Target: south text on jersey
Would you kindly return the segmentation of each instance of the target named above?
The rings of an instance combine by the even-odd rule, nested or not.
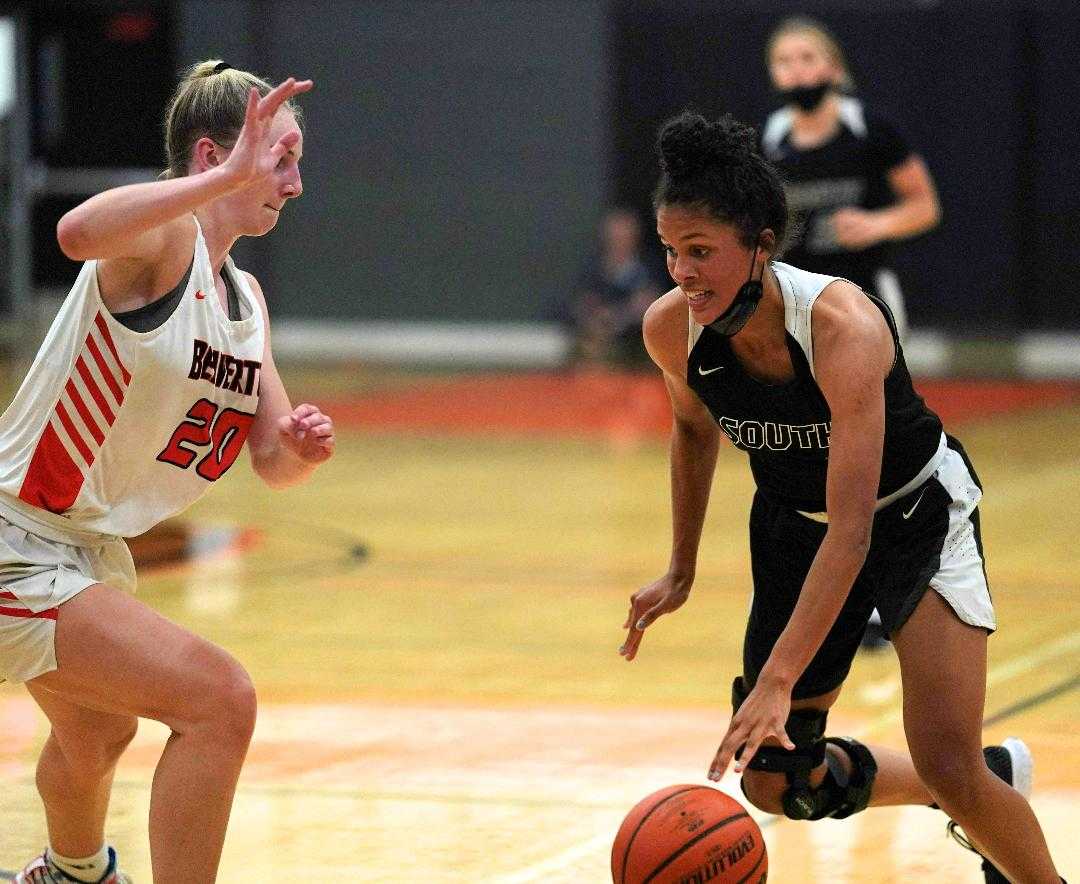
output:
[[[257,395],[259,372],[261,368],[261,362],[256,360],[240,359],[210,346],[206,341],[194,339],[192,360],[188,378],[194,380],[204,380],[211,383],[216,387],[247,395]]]
[[[828,449],[831,429],[830,422],[795,425],[766,421],[744,420],[723,416],[718,419],[718,424],[734,445],[744,450],[766,449],[776,451],[781,451],[793,448],[802,449]]]

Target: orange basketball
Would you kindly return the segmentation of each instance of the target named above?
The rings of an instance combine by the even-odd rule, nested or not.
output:
[[[622,822],[613,844],[611,863],[614,884],[735,884],[761,884],[767,880],[768,860],[760,828],[738,801],[713,788],[700,785],[673,785],[652,793],[633,807]]]

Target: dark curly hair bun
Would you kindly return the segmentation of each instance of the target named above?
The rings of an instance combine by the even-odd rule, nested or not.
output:
[[[755,147],[756,137],[753,128],[740,123],[728,114],[712,123],[699,114],[685,112],[665,123],[658,140],[661,169],[673,179],[686,179],[722,167],[746,163]]]
[[[783,184],[777,172],[758,152],[755,130],[726,114],[715,122],[695,113],[686,111],[664,123],[657,140],[661,171],[660,180],[654,193],[654,209],[664,205],[682,205],[704,210],[720,221],[735,224],[745,244],[754,244],[763,229],[772,229],[779,245],[783,243],[787,227],[787,210]]]

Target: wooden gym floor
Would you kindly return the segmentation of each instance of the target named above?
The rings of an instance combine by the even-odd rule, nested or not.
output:
[[[143,565],[139,596],[160,611],[231,650],[251,671],[262,700],[258,727],[236,800],[219,880],[226,884],[326,877],[348,882],[605,882],[611,838],[628,807],[652,790],[677,782],[701,783],[729,715],[728,686],[737,669],[750,582],[745,537],[751,485],[743,454],[723,447],[695,590],[685,609],[652,627],[637,661],[628,665],[617,654],[629,594],[665,566],[669,544],[665,398],[655,378],[606,375],[449,378],[296,369],[287,374],[294,400],[317,400],[340,421],[339,456],[306,487],[278,493],[263,489],[243,462],[180,520],[136,544]],[[1080,619],[1075,532],[1080,496],[1080,399],[1076,386],[971,383],[926,384],[926,394],[965,443],[984,481],[983,526],[1000,629],[991,640],[986,742],[1020,734],[1036,753],[1034,804],[1063,875],[1080,876],[1075,814],[1080,798]],[[806,824],[763,817],[772,882],[980,882],[977,859],[946,838],[942,813],[914,808],[869,811],[849,820]],[[0,868],[14,869],[40,850],[46,836],[32,771],[47,726],[21,687],[0,684]],[[118,769],[108,831],[135,882],[150,882],[146,824],[151,775],[166,733],[146,721]],[[898,670],[891,650],[859,657],[829,730],[901,748]],[[734,777],[721,786],[741,798]]]

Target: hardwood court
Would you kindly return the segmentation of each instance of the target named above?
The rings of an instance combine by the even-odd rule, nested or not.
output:
[[[447,382],[433,396],[429,379],[361,377],[361,400],[297,374],[293,395],[337,399],[341,433],[339,457],[311,486],[278,494],[263,490],[243,462],[169,533],[160,535],[159,562],[143,572],[139,594],[156,608],[230,649],[250,669],[261,696],[259,724],[237,798],[219,880],[229,884],[311,876],[358,882],[604,882],[609,848],[622,816],[638,798],[668,783],[701,782],[729,716],[728,691],[737,665],[749,586],[745,535],[751,485],[742,454],[723,447],[696,588],[688,606],[651,629],[638,660],[628,665],[617,654],[629,594],[665,566],[669,534],[664,401],[654,379],[489,378]],[[1077,390],[1057,384],[1008,399],[1003,387],[980,405],[974,385],[958,400],[937,389],[951,428],[958,428],[987,488],[982,520],[1000,629],[991,642],[987,740],[1021,734],[1036,754],[1035,806],[1064,875],[1080,875],[1073,813],[1080,797],[1080,738],[1077,734],[1080,615],[1074,526],[1080,489],[1075,440],[1080,434]],[[773,882],[979,882],[978,861],[946,838],[940,812],[918,808],[870,811],[848,820],[805,824],[763,817]],[[41,849],[45,836],[32,767],[46,727],[23,690],[0,685],[0,868],[12,869]],[[830,731],[901,747],[898,668],[890,651],[860,658],[830,721]],[[150,882],[146,827],[150,777],[166,733],[146,722],[119,768],[109,831],[136,882]],[[172,564],[167,544],[197,553],[190,565]],[[455,419],[435,418],[417,403],[428,396]],[[489,392],[486,416],[476,390]],[[735,779],[722,786],[739,798]]]

